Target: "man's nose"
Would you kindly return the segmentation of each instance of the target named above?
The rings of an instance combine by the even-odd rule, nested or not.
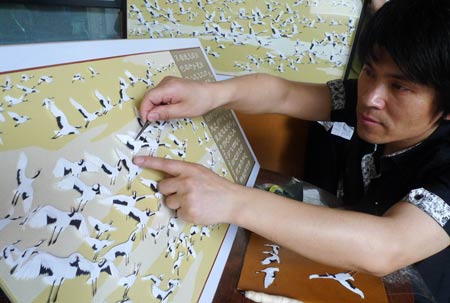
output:
[[[377,83],[373,83],[373,84],[369,86],[365,92],[362,97],[363,100],[362,100],[365,105],[369,107],[373,107],[379,109],[383,109],[386,103],[386,100],[388,96],[388,92],[385,85]]]

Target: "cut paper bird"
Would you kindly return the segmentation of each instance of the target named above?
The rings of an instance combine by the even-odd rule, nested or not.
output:
[[[123,301],[129,300],[128,293],[134,284],[138,275],[141,264],[140,263],[136,265],[135,265],[132,273],[126,276],[121,277],[118,282],[118,286],[119,285],[125,288],[123,293],[122,300]]]
[[[34,78],[34,75],[23,74],[22,73],[20,82],[27,82],[33,78]]]
[[[276,275],[277,272],[279,272],[279,268],[275,267],[268,267],[266,268],[256,272],[257,273],[261,273],[261,272],[265,274],[264,281],[264,287],[267,288],[274,282]]]
[[[58,160],[53,171],[54,177],[62,177],[70,175],[77,177],[83,172],[97,172],[98,170],[97,166],[90,162],[84,159],[78,160],[80,161],[72,162],[62,157],[58,159]]]
[[[37,85],[41,85],[43,83],[48,83],[46,84],[52,83],[54,79],[53,80],[53,76],[51,76],[43,75],[45,76],[41,76],[38,81]]]
[[[104,273],[111,276],[116,277],[119,275],[118,269],[116,267],[113,263],[103,258],[98,262],[93,262],[84,257],[80,253],[72,264],[70,265],[77,268],[77,276],[88,275],[89,277],[86,282],[87,284],[91,284],[92,290],[92,296],[95,297],[97,290],[98,279],[99,279],[101,274]]]
[[[50,291],[48,297],[47,302],[58,302],[58,295],[61,287],[65,281],[73,279],[77,277],[78,268],[74,266],[78,253],[74,253],[67,257],[58,257],[47,252],[39,251],[29,258],[29,260],[18,270],[14,273],[13,277],[20,280],[27,280],[34,279],[41,277],[44,283],[50,286]]]
[[[17,84],[16,83],[16,88],[20,89],[21,90],[25,93],[25,97],[26,96],[30,94],[37,93],[40,91],[38,90],[33,86],[34,87],[29,87]]]
[[[98,90],[94,90],[96,91],[94,93],[99,102],[103,109],[102,114],[103,115],[107,114],[114,106],[111,101],[112,100],[108,97],[105,98]]]
[[[77,177],[69,176],[58,182],[56,186],[60,189],[65,190],[74,190],[80,194],[80,198],[77,198],[78,206],[76,211],[83,211],[87,203],[92,200],[96,198],[97,195],[110,195],[111,193],[107,188],[103,186],[98,183],[91,185],[87,185]]]
[[[72,83],[79,81],[84,82],[85,78],[83,77],[81,73],[77,73],[73,75],[72,79]]]
[[[160,303],[167,302],[170,295],[174,292],[176,287],[180,285],[180,281],[177,279],[170,279],[167,283],[167,287],[169,288],[165,289],[161,288],[161,283],[163,280],[163,275],[155,276],[157,275],[149,274],[151,275],[143,276],[141,279],[145,281],[149,279],[152,283],[151,292],[152,295],[155,299],[159,300]]]
[[[264,265],[268,265],[274,263],[280,263],[280,257],[276,254],[272,252],[268,252],[266,253],[270,255],[268,256],[261,261],[261,264]]]
[[[120,97],[119,102],[120,109],[122,106],[122,104],[132,100],[135,98],[128,96],[128,95],[126,91],[128,89],[129,85],[123,78],[119,77],[119,82],[120,86],[119,93]]]
[[[335,280],[347,289],[358,295],[363,299],[364,299],[364,293],[359,289],[354,286],[350,281],[354,281],[354,277],[352,276],[350,272],[345,272],[343,273],[331,274],[325,273],[327,274],[313,274],[309,276],[309,279],[331,279]]]
[[[130,85],[133,86],[138,82],[139,78],[133,75],[130,71],[126,70],[124,71],[126,72],[124,72],[130,82]]]
[[[11,90],[14,86],[12,83],[10,78],[8,76],[5,80],[4,84],[1,84],[0,87],[1,87],[3,92]]]
[[[84,219],[83,215],[72,209],[72,211],[67,212],[56,208],[51,205],[46,205],[40,208],[40,206],[34,209],[21,224],[26,225],[32,228],[46,228],[52,231],[48,244],[49,246],[55,244],[62,232],[68,228],[72,228],[78,231],[81,237],[83,238],[89,235],[88,229]]]
[[[6,101],[8,105],[6,106],[11,107],[13,106],[27,101],[27,99],[25,99],[26,95],[25,94],[17,98],[15,98],[9,95],[4,96],[4,100]]]
[[[135,207],[119,204],[114,204],[115,209],[117,210],[128,217],[136,221],[136,231],[141,231],[142,235],[141,234],[141,239],[145,239],[145,233],[146,233],[144,229],[148,222],[149,218],[157,214],[153,211],[149,209],[141,210]]]
[[[24,213],[28,213],[32,205],[34,192],[32,184],[34,180],[38,177],[41,171],[39,170],[36,171],[33,177],[29,178],[26,174],[26,171],[28,163],[28,159],[25,153],[21,153],[17,165],[17,172],[16,177],[18,185],[14,192],[14,195],[12,201],[12,205],[15,206],[21,198],[22,202]]]
[[[110,246],[114,243],[114,240],[109,240],[108,238],[103,240],[96,238],[87,237],[85,240],[94,252],[93,260],[96,261],[100,252],[104,249]]]
[[[137,202],[138,202],[146,198],[152,198],[155,196],[151,195],[147,195],[137,196],[136,191],[133,191],[132,195],[127,195],[121,194],[107,197],[101,201],[104,204],[111,205],[115,204],[116,205],[122,205],[131,207],[135,207]]]
[[[122,143],[128,148],[131,150],[133,155],[135,155],[144,147],[148,147],[151,145],[143,140],[137,140],[135,139],[131,136],[123,134],[117,134],[116,136],[119,140]]]
[[[94,217],[90,216],[88,216],[88,221],[89,223],[97,232],[96,238],[98,239],[104,234],[110,232],[115,231],[117,228],[112,225],[113,222],[111,220],[109,223],[105,223]]]
[[[3,113],[4,109],[3,107],[3,103],[0,102],[0,122],[5,122],[6,120]]]
[[[131,159],[121,151],[118,149],[116,149],[116,152],[119,157],[121,165],[121,167],[123,167],[128,171],[127,178],[128,179],[127,186],[127,190],[131,189],[131,184],[136,177],[137,176],[141,173],[143,169],[133,163]]]
[[[123,257],[125,260],[125,265],[128,265],[129,261],[129,257],[133,247],[133,245],[136,239],[136,231],[133,231],[130,235],[127,241],[121,243],[115,246],[113,246],[101,257],[109,261],[113,262],[120,257]]]
[[[107,163],[98,157],[87,153],[85,153],[85,159],[92,163],[102,170],[103,172],[109,176],[110,180],[110,185],[114,185],[119,174],[122,168],[120,164],[121,164],[120,160],[116,161],[116,163],[114,166]]]
[[[51,114],[56,118],[57,125],[59,129],[54,131],[54,135],[51,139],[56,139],[65,136],[75,134],[79,134],[79,130],[80,126],[72,126],[69,122],[66,116],[55,104],[53,100],[49,98],[45,98],[43,102],[43,106],[50,110]]]
[[[99,111],[92,113],[88,111],[79,103],[74,99],[73,98],[69,98],[69,100],[71,103],[79,112],[83,117],[85,121],[85,126],[83,127],[87,128],[90,122],[94,121],[95,120],[101,115]]]
[[[95,70],[94,68],[89,66],[88,68],[91,74],[91,78],[94,78],[100,74],[100,73]]]
[[[23,115],[21,115],[17,113],[9,111],[8,114],[15,123],[14,127],[17,127],[25,123],[31,119],[30,117]]]

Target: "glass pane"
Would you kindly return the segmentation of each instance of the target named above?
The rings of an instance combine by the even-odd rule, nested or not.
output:
[[[122,37],[121,33],[120,10],[112,8],[100,8],[86,7],[37,5],[15,4],[0,4],[0,44],[11,44],[60,41],[79,40],[116,39]]]

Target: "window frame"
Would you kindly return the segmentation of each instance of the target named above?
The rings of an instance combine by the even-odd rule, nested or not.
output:
[[[75,1],[67,0],[6,0],[1,2],[6,3],[28,4],[33,5],[50,5],[55,6],[59,5],[70,6],[95,7],[102,8],[116,8],[121,9],[125,8],[126,4],[126,0],[79,0]]]
[[[114,8],[119,10],[119,17],[121,34],[120,37],[122,39],[127,39],[127,0],[3,0],[2,3],[18,4],[35,5],[63,6],[73,7],[102,8]]]

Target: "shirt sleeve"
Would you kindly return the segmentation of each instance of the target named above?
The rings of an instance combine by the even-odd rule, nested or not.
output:
[[[416,184],[422,184],[413,189],[405,196],[404,200],[413,204],[430,216],[450,235],[450,163],[446,159],[448,152],[448,150],[445,145],[438,154],[434,154],[433,159],[429,161],[433,162],[427,170],[422,173],[423,177],[419,179],[423,181]]]
[[[346,96],[344,84],[343,80],[339,79],[335,80],[332,80],[327,82],[332,98],[332,110],[341,110],[345,108],[345,102]]]
[[[405,200],[415,205],[431,217],[444,228],[450,236],[450,141],[448,138],[448,131],[450,130],[447,125],[443,125],[434,133],[435,139],[429,142],[422,142],[428,146],[424,147],[428,154],[421,152],[422,158],[419,162],[420,168],[416,175],[415,187],[406,195]]]
[[[351,126],[356,126],[356,114],[357,92],[357,80],[354,79],[350,80],[342,80],[334,80],[327,82],[330,92],[332,98],[332,102],[331,121],[336,122],[344,122]]]
[[[450,206],[442,198],[430,191],[422,187],[411,190],[404,199],[406,201],[416,206],[427,214],[435,220],[440,226],[444,228],[450,220]],[[448,226],[446,230],[448,234],[450,230]]]

